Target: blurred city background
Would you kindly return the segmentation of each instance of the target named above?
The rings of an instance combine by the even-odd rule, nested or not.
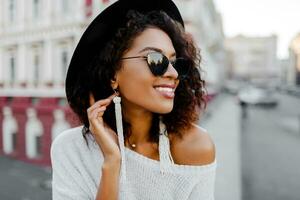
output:
[[[218,164],[215,195],[217,200],[300,200],[300,194],[300,22],[300,1],[296,0],[214,0],[174,0],[183,15],[187,30],[201,50],[203,74],[207,82],[208,98],[208,106],[199,124],[209,130],[216,144]],[[51,142],[61,131],[77,125],[76,119],[68,107],[65,97],[64,88],[65,76],[72,53],[83,32],[91,20],[102,10],[115,1],[105,0],[0,0],[0,200],[30,200],[51,199],[51,166],[49,153]]]

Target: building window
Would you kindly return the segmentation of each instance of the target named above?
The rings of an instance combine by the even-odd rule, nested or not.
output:
[[[69,57],[67,49],[63,49],[61,53],[61,67],[62,71],[61,72],[63,80],[65,78],[68,67],[69,62],[68,64],[69,58],[67,57]]]
[[[16,74],[15,75],[16,71],[16,60],[14,55],[11,55],[9,59],[9,64],[10,74],[9,78],[10,76],[10,83],[14,83],[15,82]]]
[[[70,11],[70,1],[68,0],[62,0],[61,3],[62,14],[63,13],[68,14]]]
[[[31,14],[33,14],[33,18],[36,19],[40,17],[40,9],[41,11],[40,7],[41,1],[39,0],[33,0],[33,10],[32,8],[33,13]]]
[[[37,85],[39,80],[39,76],[40,62],[40,56],[36,53],[35,55],[34,53],[33,60],[33,81],[35,85]]]
[[[16,18],[16,0],[9,0],[8,3],[8,8],[9,16],[8,16],[9,18],[9,22],[15,22]]]

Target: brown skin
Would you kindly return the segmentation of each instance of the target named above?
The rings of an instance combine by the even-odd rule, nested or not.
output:
[[[190,129],[185,132],[182,139],[178,138],[179,137],[174,137],[170,139],[170,144],[171,153],[175,163],[181,165],[206,165],[212,163],[215,159],[215,146],[209,134],[202,129],[198,125],[193,124]]]
[[[173,99],[164,98],[153,86],[164,84],[173,85],[177,87],[179,82],[176,70],[170,64],[165,74],[159,77],[154,76],[149,69],[145,60],[138,58],[137,59],[123,60],[121,61],[122,68],[116,73],[115,80],[112,80],[112,86],[114,89],[118,88],[122,99],[122,108],[124,111],[124,117],[131,125],[131,132],[130,141],[137,145],[135,151],[143,155],[152,159],[159,160],[158,145],[149,141],[149,134],[153,113],[159,113],[163,114],[171,112],[173,108]],[[113,96],[106,99],[95,102],[92,95],[90,103],[92,105],[88,110],[88,115],[90,123],[90,129],[94,136],[104,155],[104,164],[102,167],[102,172],[101,183],[98,190],[97,199],[117,199],[118,195],[118,181],[120,166],[120,160],[121,158],[116,133],[106,126],[102,118],[106,108],[111,103]],[[176,135],[170,138],[172,156],[176,164],[191,165],[201,165],[208,164],[214,161],[215,155],[214,145],[208,134],[203,132],[198,126],[192,125],[190,129],[185,131],[183,138],[179,139]],[[148,28],[135,38],[131,47],[124,53],[123,57],[138,56],[145,56],[148,52],[152,52],[155,50],[148,50],[141,52],[144,48],[149,47],[158,49],[171,60],[176,57],[174,48],[172,42],[167,34],[159,29],[155,28]],[[129,146],[127,140],[125,146]]]
[[[190,129],[185,131],[182,138],[180,138],[174,134],[169,134],[170,140],[170,148],[171,154],[175,164],[182,165],[197,165],[195,166],[206,165],[212,163],[215,159],[215,146],[211,138],[207,132],[203,131],[200,127],[196,125],[192,125]],[[158,146],[157,144],[146,143],[141,145],[139,143],[135,151],[151,159],[159,161],[159,157]]]
[[[91,131],[94,136],[97,143],[101,149],[103,153],[104,157],[104,162],[102,166],[101,179],[96,198],[96,200],[114,200],[118,199],[118,188],[121,160],[121,156],[118,143],[118,139],[116,133],[105,124],[102,117],[105,111],[107,106],[111,103],[113,98],[116,95],[113,95],[106,99],[95,102],[94,97],[90,94],[90,108],[87,110],[90,127],[89,127]]]

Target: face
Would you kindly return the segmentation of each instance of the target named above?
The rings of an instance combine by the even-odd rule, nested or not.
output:
[[[160,76],[154,76],[150,70],[145,59],[141,58],[134,58],[132,59],[127,59],[121,60],[122,67],[116,74],[116,81],[122,100],[123,107],[126,109],[135,109],[157,113],[168,113],[172,111],[174,102],[175,90],[179,82],[177,72],[170,63],[165,73]],[[160,52],[166,56],[171,61],[176,59],[176,54],[171,40],[167,34],[158,28],[147,28],[135,38],[130,49],[125,52],[122,57],[124,58],[128,57],[145,56],[149,53],[154,52]]]

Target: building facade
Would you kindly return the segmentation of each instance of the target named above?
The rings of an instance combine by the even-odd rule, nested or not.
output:
[[[51,141],[61,132],[66,129],[77,124],[78,121],[67,105],[64,92],[64,82],[68,65],[75,47],[87,25],[96,15],[102,9],[110,3],[105,0],[1,0],[0,7],[0,153],[21,160],[43,165],[50,165],[50,158],[49,154]]]
[[[59,133],[68,128],[77,125],[78,121],[67,105],[64,90],[64,83],[67,69],[73,52],[83,32],[92,19],[104,8],[115,1],[103,0],[1,0],[0,7],[0,153],[21,160],[43,165],[50,165],[50,145],[52,141]],[[202,67],[205,72],[209,87],[209,92],[213,92],[221,86],[225,67],[223,43],[224,39],[221,19],[215,8],[212,0],[177,0],[175,1],[183,15],[187,30],[192,36],[201,50],[202,60]]]
[[[227,62],[225,49],[224,44],[225,39],[223,29],[222,19],[220,13],[217,11],[213,0],[176,0],[174,1],[179,8],[185,21],[186,29],[187,32],[191,33],[192,36],[198,47],[200,48],[202,60],[201,65],[205,76],[204,77],[207,82],[208,92],[210,93],[214,93],[221,89],[224,83],[226,77],[227,71]]]
[[[240,35],[232,38],[228,38],[225,43],[226,48],[230,65],[230,74],[232,79],[240,79],[248,81],[255,83],[262,84],[274,83],[280,81],[280,72],[281,70],[277,58],[276,54],[277,48],[277,37],[274,35],[267,37],[248,37]]]
[[[289,63],[287,71],[287,84],[291,86],[300,86],[300,32],[298,35],[293,38],[290,44],[289,51]]]
[[[102,0],[10,0],[2,0],[0,8],[0,95],[5,96],[21,95],[38,96],[47,92],[44,96],[48,96],[50,92],[55,96],[64,96],[63,90],[65,77],[68,65],[73,51],[82,33],[88,24],[98,12],[114,1]],[[175,0],[185,20],[187,31],[190,32],[201,50],[202,60],[202,66],[206,74],[205,78],[209,85],[221,85],[224,78],[225,63],[224,38],[221,17],[215,8],[212,0]]]
[[[23,95],[38,96],[46,92],[45,96],[49,96],[52,92],[54,96],[63,96],[64,81],[68,65],[73,51],[83,31],[87,24],[93,17],[93,13],[97,13],[104,5],[100,1],[80,0],[2,0],[0,6],[0,76],[1,96],[19,96]]]

